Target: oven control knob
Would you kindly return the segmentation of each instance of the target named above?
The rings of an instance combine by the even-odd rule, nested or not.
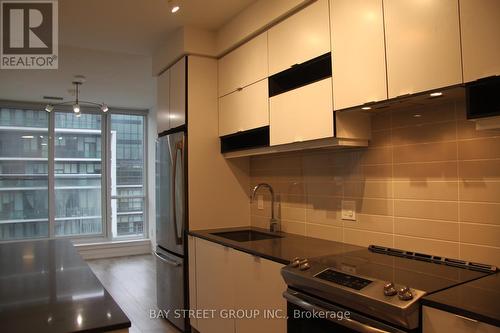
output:
[[[300,266],[299,267],[300,270],[303,271],[310,269],[311,265],[310,267],[309,261],[308,263],[306,259],[305,261],[301,262]]]
[[[389,282],[385,284],[383,290],[385,296],[393,296],[397,294],[398,293],[394,284],[395,283]]]
[[[299,267],[301,263],[304,259],[303,259],[296,257],[292,260],[291,267],[296,268],[298,268]]]
[[[413,299],[413,294],[409,287],[404,287],[400,289],[399,288],[398,295],[399,299],[404,301],[408,301],[412,299]]]

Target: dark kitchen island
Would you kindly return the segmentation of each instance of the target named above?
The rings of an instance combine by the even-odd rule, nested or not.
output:
[[[28,241],[0,244],[0,323],[1,331],[10,333],[25,332],[93,332],[114,331],[127,332],[131,324],[128,318],[105,289],[79,254],[70,240],[48,240]]]

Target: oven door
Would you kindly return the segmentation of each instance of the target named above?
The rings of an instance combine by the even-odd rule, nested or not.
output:
[[[288,317],[287,324],[287,333],[307,333],[311,332],[320,333],[329,333],[333,332],[338,333],[350,332],[367,333],[405,333],[406,331],[396,328],[362,315],[310,296],[290,289],[289,289],[282,294],[287,301],[287,313]]]

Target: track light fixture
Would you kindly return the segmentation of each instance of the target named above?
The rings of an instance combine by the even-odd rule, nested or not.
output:
[[[97,107],[104,113],[108,111],[109,109],[108,105],[104,103],[100,103],[85,101],[80,100],[80,87],[85,81],[85,77],[80,75],[76,75],[72,83],[74,86],[75,96],[75,100],[71,101],[54,104],[50,104],[46,105],[45,110],[49,113],[53,111],[54,107],[57,106],[68,105],[68,104],[72,105],[73,111],[76,117],[81,117],[81,106],[86,105],[90,106]]]

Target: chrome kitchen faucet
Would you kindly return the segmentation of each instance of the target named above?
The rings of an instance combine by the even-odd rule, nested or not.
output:
[[[269,231],[274,232],[280,231],[280,223],[279,219],[275,218],[275,193],[271,185],[270,185],[266,183],[260,183],[253,188],[251,198],[252,202],[255,198],[256,192],[257,192],[259,188],[264,187],[268,189],[271,195],[271,215]]]

